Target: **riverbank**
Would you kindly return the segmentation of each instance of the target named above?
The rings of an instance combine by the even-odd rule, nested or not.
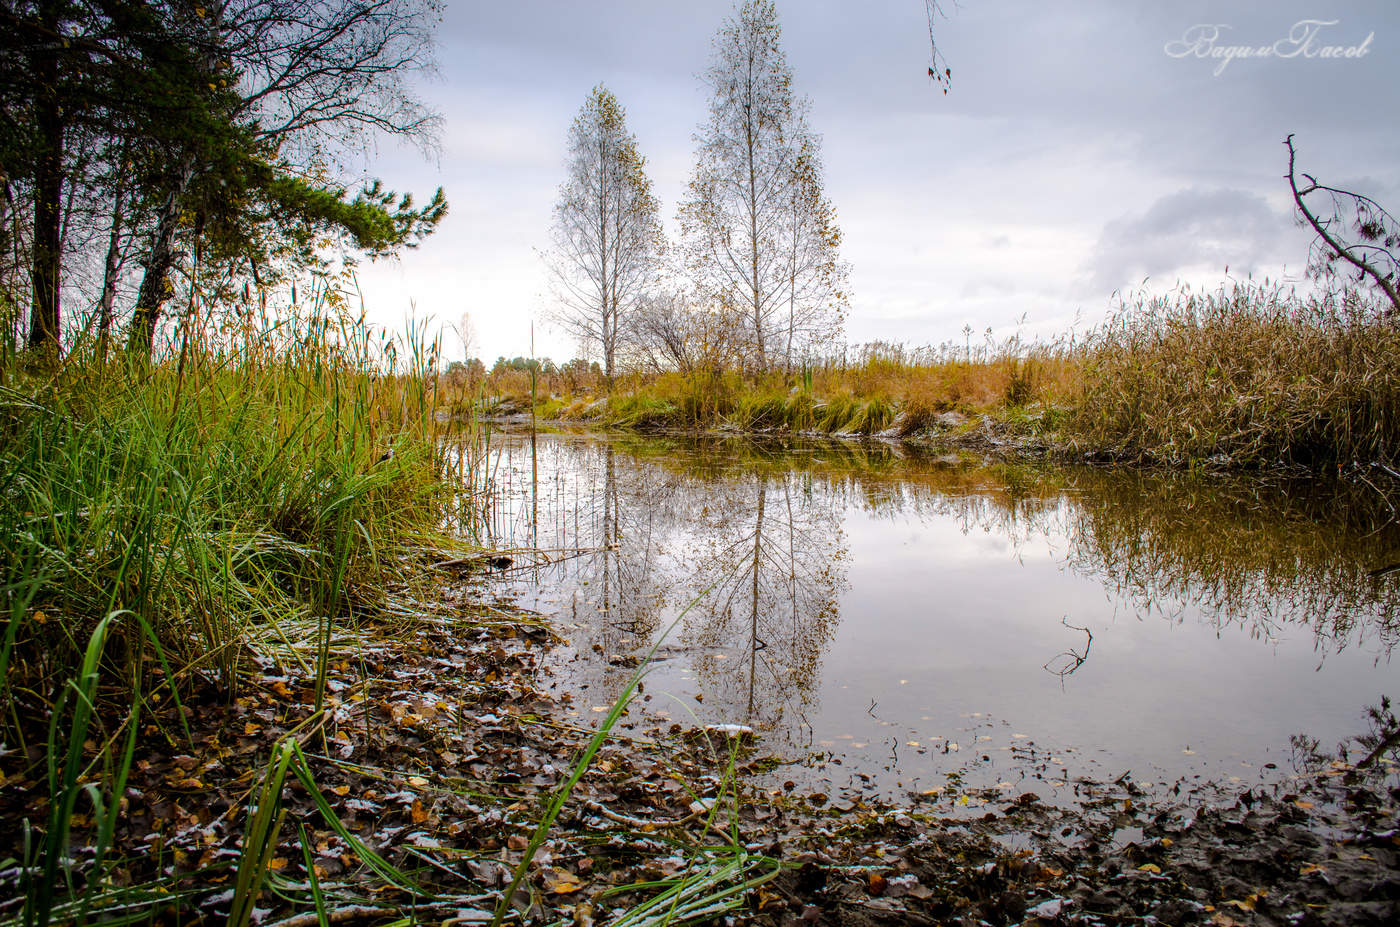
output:
[[[750,774],[770,768],[763,741],[740,731],[646,724],[626,713],[566,797],[554,826],[533,842],[550,797],[558,796],[599,723],[599,708],[551,692],[538,667],[553,638],[546,622],[497,602],[480,580],[447,576],[434,608],[336,645],[329,667],[329,699],[317,715],[312,674],[262,665],[232,706],[199,697],[184,702],[190,737],[172,745],[161,732],[181,724],[173,705],[152,713],[126,786],[127,805],[111,840],[110,895],[94,899],[93,917],[119,902],[183,923],[225,919],[233,910],[248,857],[248,800],[272,774],[279,745],[296,742],[305,773],[281,789],[279,826],[266,837],[261,866],[268,887],[243,913],[256,924],[372,923],[401,916],[436,922],[485,923],[522,856],[533,854],[511,922],[591,924],[662,922],[666,910],[764,925],[938,923],[971,918],[995,925],[1133,923],[1150,916],[1165,924],[1384,924],[1400,913],[1395,759],[1383,752],[1369,765],[1301,754],[1299,769],[1237,791],[1227,784],[1189,783],[1154,795],[1126,775],[1113,783],[1069,777],[1053,803],[999,789],[910,794],[902,803],[872,802],[866,796],[751,785]],[[41,775],[42,763],[19,773],[10,754],[2,787],[8,834]],[[72,821],[74,846],[93,846],[100,819],[82,813]],[[15,917],[18,899],[10,897],[0,916]]]
[[[1123,780],[1065,779],[1064,803],[957,787],[888,800],[772,784],[777,755],[747,735],[625,715],[589,757],[597,722],[611,707],[553,693],[539,666],[556,617],[524,614],[466,573],[513,566],[486,554],[480,528],[488,475],[470,421],[449,421],[423,345],[386,349],[352,326],[331,339],[318,319],[280,345],[196,345],[168,364],[135,368],[79,354],[50,369],[13,366],[0,389],[5,493],[0,494],[0,588],[4,594],[0,771],[0,917],[5,923],[222,921],[266,925],[413,919],[489,923],[516,871],[528,888],[502,920],[649,923],[673,913],[765,923],[948,920],[1110,922],[1151,914],[1166,923],[1299,914],[1333,924],[1392,912],[1394,781],[1342,765],[1240,794],[1207,785],[1169,798]],[[930,404],[927,419],[876,397],[815,399],[800,390],[719,425],[720,434],[794,432],[782,417],[803,408],[813,431],[1014,458],[1082,453],[1069,411],[1030,399],[987,410]],[[1114,459],[1182,464],[1221,458],[1157,458],[1107,443],[1093,446]],[[1245,851],[1282,833],[1267,860]]]
[[[542,370],[535,379],[508,367],[486,375],[472,401],[460,400],[457,408],[496,416],[529,415],[533,401],[535,418],[643,431],[727,431],[740,433],[877,437],[972,447],[1019,446],[1031,451],[1155,466],[1248,469],[1293,468],[1332,473],[1355,464],[1400,467],[1400,326],[1376,303],[1355,292],[1305,298],[1277,287],[1241,283],[1231,289],[1200,293],[1184,288],[1169,295],[1125,299],[1101,326],[1078,338],[1071,335],[1045,343],[1011,339],[916,349],[878,343],[784,373],[746,374],[723,364],[684,371],[640,372],[620,378],[611,388],[594,378]]]

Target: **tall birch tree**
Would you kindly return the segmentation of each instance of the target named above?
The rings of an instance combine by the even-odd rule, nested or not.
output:
[[[577,338],[600,349],[609,389],[614,381],[619,354],[630,334],[631,322],[657,273],[663,242],[658,200],[654,195],[634,135],[627,129],[624,110],[611,91],[600,85],[591,90],[569,131],[566,181],[561,185],[553,221],[553,248],[546,258],[555,281],[555,320]]]
[[[747,0],[716,34],[713,60],[701,79],[712,93],[708,118],[697,133],[697,163],[680,216],[687,266],[698,289],[708,300],[732,313],[747,337],[746,361],[751,368],[764,372],[777,360],[790,366],[800,335],[821,330],[833,335],[839,328],[844,308],[844,269],[839,260],[839,234],[832,209],[821,191],[819,140],[807,124],[808,100],[794,95],[793,76],[780,43],[780,28],[773,0]]]

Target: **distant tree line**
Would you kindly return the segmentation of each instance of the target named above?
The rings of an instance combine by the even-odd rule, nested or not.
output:
[[[42,350],[58,350],[84,330],[95,333],[103,346],[120,329],[130,350],[144,356],[171,304],[192,312],[197,304],[263,311],[270,286],[326,266],[327,254],[376,256],[411,246],[434,228],[447,210],[441,189],[422,207],[373,181],[354,193],[334,181],[339,158],[385,132],[432,145],[438,121],[407,88],[407,74],[431,65],[426,55],[441,8],[436,0],[20,0],[0,5],[0,221],[0,305],[10,316],[4,336]]]

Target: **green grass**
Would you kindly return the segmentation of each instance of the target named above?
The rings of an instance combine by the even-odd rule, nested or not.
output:
[[[27,607],[14,609],[8,626],[3,698],[8,720],[15,710],[50,707],[49,693],[77,667],[86,641],[102,616],[124,610],[142,617],[182,682],[203,681],[233,691],[240,659],[250,640],[275,633],[279,620],[342,610],[372,601],[406,537],[435,523],[440,464],[420,379],[375,376],[366,363],[364,341],[330,346],[314,321],[307,339],[296,339],[275,355],[202,349],[184,362],[137,371],[75,357],[47,377],[6,377],[12,385],[0,388],[0,587],[25,591]],[[134,680],[149,645],[125,627],[115,630],[125,662],[120,675]]]
[[[316,676],[319,709],[331,640],[375,612],[391,582],[402,583],[405,560],[436,539],[445,516],[469,521],[470,511],[449,510],[444,473],[475,467],[474,453],[451,455],[435,411],[434,346],[418,336],[389,342],[321,313],[233,343],[192,332],[166,362],[131,364],[118,352],[104,360],[81,344],[58,362],[0,355],[0,604],[5,623],[0,653],[0,741],[47,756],[48,822],[24,836],[25,927],[121,906],[132,917],[169,896],[169,887],[153,883],[97,892],[138,723],[170,725],[163,707],[195,691],[234,697],[250,651],[275,651]],[[96,858],[75,871],[68,847],[68,819],[81,804],[97,824]],[[165,735],[174,747],[188,737],[177,722]]]

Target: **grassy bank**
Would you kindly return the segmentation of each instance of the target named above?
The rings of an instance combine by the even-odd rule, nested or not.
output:
[[[9,622],[4,652],[5,720],[22,737],[21,715],[49,708],[41,695],[75,670],[98,619],[123,614],[107,644],[118,673],[138,695],[199,680],[233,692],[239,659],[251,641],[292,639],[295,627],[318,615],[346,613],[373,603],[418,533],[437,524],[440,458],[428,377],[384,375],[370,364],[375,347],[364,332],[318,320],[284,336],[275,348],[259,340],[238,347],[192,344],[170,362],[136,369],[79,352],[55,369],[11,366],[0,389],[0,581],[8,592]],[[152,680],[147,663],[154,655],[170,662],[175,678]],[[410,351],[410,364],[423,362],[423,353]]]
[[[443,481],[446,459],[430,375],[433,347],[419,340],[390,343],[320,315],[235,341],[190,335],[164,362],[132,363],[118,350],[104,359],[83,343],[55,364],[12,353],[0,362],[0,601],[5,623],[0,656],[0,782],[7,790],[0,859],[19,896],[4,903],[3,917],[31,926],[103,910],[103,918],[146,920],[178,895],[177,881],[190,867],[156,849],[138,858],[117,851],[129,813],[125,784],[168,763],[167,756],[196,753],[212,718],[245,701],[246,682],[261,665],[311,679],[307,735],[325,723],[331,660],[364,621],[382,621],[409,589],[415,571],[406,568],[437,536],[448,504]],[[239,900],[247,908],[263,889],[255,855],[241,860]],[[163,787],[145,801],[170,801]],[[269,735],[264,750],[283,743]]]
[[[1184,467],[1204,463],[1245,467],[1287,465],[1334,470],[1354,463],[1400,464],[1400,329],[1377,303],[1355,293],[1308,298],[1268,285],[1240,284],[1208,293],[1182,288],[1171,294],[1123,301],[1104,324],[1082,337],[1032,343],[1016,339],[915,350],[880,343],[785,374],[746,376],[731,370],[641,372],[619,379],[610,395],[596,379],[541,376],[537,381],[538,416],[637,429],[728,429],[737,431],[869,435],[936,441],[995,440],[1142,463]],[[517,370],[486,378],[481,388],[500,411],[528,410],[530,394]]]
[[[1393,466],[1400,461],[1400,326],[1376,305],[1354,294],[1303,300],[1276,289],[1238,285],[1234,290],[1200,294],[1184,291],[1171,298],[1142,299],[1123,307],[1085,346],[1078,359],[1080,368],[1070,433],[1078,445],[1133,459],[1180,465],[1212,459],[1249,465],[1287,464],[1326,469],[1378,462]]]

